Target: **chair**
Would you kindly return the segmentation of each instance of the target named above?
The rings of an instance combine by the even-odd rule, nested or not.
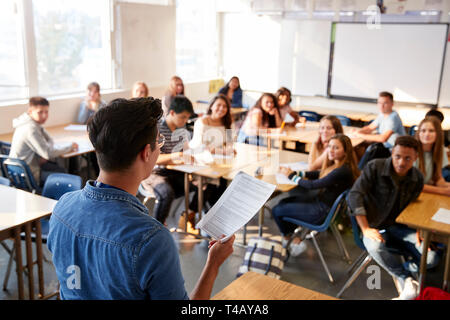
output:
[[[294,237],[299,236],[303,239],[309,234],[309,236],[312,240],[324,268],[328,276],[330,282],[334,284],[334,280],[325,261],[317,242],[315,236],[316,233],[325,231],[329,228],[331,229],[337,241],[340,250],[346,260],[350,261],[349,255],[341,236],[337,228],[334,223],[335,219],[340,212],[347,208],[346,201],[346,197],[349,191],[347,190],[340,194],[333,204],[332,208],[329,211],[323,223],[319,225],[312,224],[296,219],[288,217],[283,217],[282,219],[287,222],[293,223],[302,227],[296,229],[293,236],[288,242],[286,247],[289,248],[290,243]]]
[[[42,196],[56,200],[59,200],[63,194],[73,191],[80,190],[82,186],[82,178],[76,175],[61,173],[54,173],[49,175],[45,182],[42,192]],[[10,255],[8,263],[7,271],[6,271],[3,285],[3,289],[6,290],[9,279],[12,264],[15,251],[15,246],[11,249],[7,247],[4,243],[0,243]],[[47,240],[49,229],[49,218],[44,218],[40,220],[41,222],[42,242],[47,244]],[[36,240],[35,234],[32,234],[32,241]],[[20,234],[23,241],[24,239],[24,234]],[[51,262],[44,257],[44,261]]]
[[[409,135],[414,136],[418,128],[418,126],[416,125],[414,125],[410,127],[409,131]]]
[[[6,159],[4,158],[2,166],[4,172],[11,182],[14,187],[34,193],[39,193],[39,189],[40,190],[28,165],[26,162],[20,159],[6,157]]]
[[[2,141],[0,141],[0,154],[7,155],[9,155],[11,147],[11,143],[6,142]]]
[[[4,177],[0,177],[0,185],[10,186],[11,184],[10,180]]]
[[[351,125],[351,121],[350,118],[347,117],[342,115],[335,115],[335,117],[339,119],[341,123],[342,126],[349,126]]]
[[[368,162],[374,159],[383,158],[388,158],[391,154],[389,150],[381,143],[372,143],[372,144],[368,146],[365,152],[360,160],[358,164],[358,169],[361,171]]]
[[[306,118],[307,121],[319,122],[321,118],[321,116],[317,113],[313,111],[309,111],[301,110],[303,111],[299,111],[299,115],[302,117]]]

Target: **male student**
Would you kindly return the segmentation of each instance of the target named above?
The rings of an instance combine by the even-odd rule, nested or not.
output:
[[[169,231],[159,222],[148,214],[148,210],[135,196],[142,180],[149,176],[157,160],[164,140],[160,139],[157,123],[162,114],[161,101],[151,98],[117,99],[98,111],[88,123],[89,137],[97,153],[100,173],[96,181],[88,181],[82,190],[66,194],[57,202],[50,220],[50,228],[47,245],[53,255],[53,261],[60,284],[60,294],[62,299],[187,299],[177,248]],[[209,299],[214,282],[220,266],[233,251],[234,236],[225,242],[211,242],[207,260],[199,280],[190,297],[194,299]]]
[[[394,101],[393,94],[384,91],[379,93],[377,103],[380,113],[374,121],[368,125],[356,131],[356,136],[361,138],[370,143],[375,142],[383,143],[385,147],[391,149],[397,137],[406,134],[406,133],[401,120],[397,112],[393,110]],[[372,133],[375,129],[377,133]]]
[[[405,268],[410,264],[403,265],[399,255],[412,257],[414,263],[420,264],[422,245],[417,244],[416,231],[406,226],[394,222],[397,217],[409,203],[417,198],[421,192],[424,184],[421,172],[413,166],[418,154],[419,142],[411,136],[401,136],[396,139],[392,152],[392,156],[386,159],[376,159],[369,162],[364,168],[361,175],[356,181],[349,193],[348,204],[351,214],[355,216],[362,232],[364,244],[368,252],[380,266],[397,279],[402,289],[399,299],[414,299],[418,294],[418,284],[411,276],[411,272]],[[438,256],[431,250],[427,257],[427,263],[430,267],[436,265]],[[395,250],[399,253],[394,253],[391,249]]]
[[[13,126],[15,129],[12,140],[11,149],[9,157],[14,158],[18,158],[25,161],[30,168],[36,182],[42,186],[47,176],[53,172],[65,172],[65,169],[57,165],[54,159],[63,154],[78,150],[78,144],[72,143],[65,146],[58,146],[54,144],[53,140],[42,126],[48,118],[49,112],[49,104],[48,100],[42,97],[32,97],[29,101],[29,106],[27,111],[17,118],[13,119]]]

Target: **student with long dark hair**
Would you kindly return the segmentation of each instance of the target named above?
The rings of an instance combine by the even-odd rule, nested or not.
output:
[[[240,86],[240,81],[238,77],[237,76],[233,76],[228,82],[227,84],[220,89],[218,93],[227,96],[231,103],[231,107],[242,107],[242,90]]]

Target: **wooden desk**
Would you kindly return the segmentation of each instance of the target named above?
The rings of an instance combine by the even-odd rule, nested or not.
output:
[[[412,228],[418,229],[423,231],[424,239],[419,277],[420,288],[423,288],[426,272],[426,263],[427,253],[432,232],[447,237],[447,250],[444,275],[444,281],[443,286],[444,290],[448,290],[450,263],[450,224],[448,224],[437,222],[431,219],[438,210],[439,208],[450,209],[450,197],[446,196],[422,192],[416,201],[410,203],[404,211],[397,217],[396,222],[404,224]]]
[[[333,297],[292,284],[284,281],[275,279],[255,272],[247,272],[238,278],[214,296],[211,300],[339,300]]]
[[[15,254],[19,299],[24,299],[23,267],[22,260],[21,232],[25,231],[26,257],[27,263],[28,275],[29,295],[30,299],[34,299],[34,287],[33,258],[31,234],[33,229],[36,235],[36,253],[38,269],[39,293],[39,298],[45,298],[44,289],[43,262],[41,231],[40,218],[49,217],[57,201],[17,189],[0,185],[0,223],[0,241],[13,237],[16,250]]]
[[[376,114],[370,112],[350,110],[348,109],[342,109],[322,107],[308,106],[300,106],[298,107],[294,107],[294,111],[313,111],[321,115],[341,115],[345,116],[354,121],[370,121],[376,118]]]

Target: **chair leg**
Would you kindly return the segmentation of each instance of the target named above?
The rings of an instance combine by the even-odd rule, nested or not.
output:
[[[336,298],[340,298],[344,291],[350,287],[360,274],[367,266],[372,260],[372,257],[365,252],[364,253],[366,256],[362,263],[360,264],[356,270],[347,281],[337,295]]]
[[[351,260],[348,252],[344,243],[341,235],[335,224],[330,224],[330,227],[335,237],[339,248],[344,259],[350,264],[351,264]]]
[[[351,266],[347,269],[346,273],[348,274],[352,273],[356,266],[358,266],[363,261],[367,254],[366,250],[365,252],[364,250],[356,259]]]
[[[3,290],[6,291],[7,289],[8,284],[11,271],[12,265],[14,259],[15,251],[15,247],[14,245],[12,249],[10,249],[10,256],[7,267],[3,284]]]
[[[323,266],[328,276],[330,282],[334,284],[334,280],[325,261],[321,251],[315,238],[315,236],[313,232],[310,232],[310,235],[316,249],[318,253]]]

